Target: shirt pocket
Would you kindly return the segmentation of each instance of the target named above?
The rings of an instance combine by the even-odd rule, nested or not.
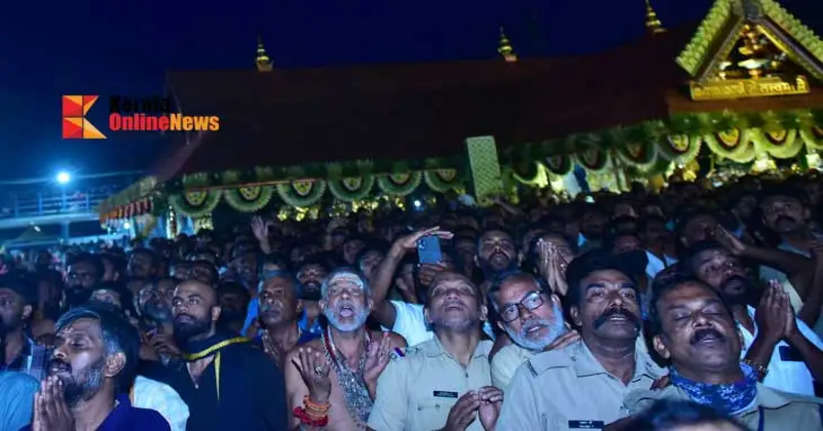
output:
[[[450,411],[453,405],[456,404],[458,398],[441,398],[431,398],[421,399],[417,401],[414,407],[415,411],[413,413],[417,420],[414,429],[422,431],[438,430],[445,425]]]

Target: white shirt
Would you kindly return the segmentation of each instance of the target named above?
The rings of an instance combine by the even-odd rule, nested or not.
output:
[[[392,331],[404,337],[408,346],[413,346],[429,340],[433,338],[434,334],[426,323],[423,310],[423,305],[419,304],[414,304],[401,301],[391,300],[390,302],[395,309],[395,322]]]
[[[138,375],[135,379],[130,398],[133,407],[151,409],[159,412],[169,424],[171,431],[185,431],[190,413],[187,405],[173,388],[167,384]]]
[[[390,302],[395,309],[396,316],[394,326],[390,329],[394,332],[404,337],[408,346],[410,347],[426,341],[430,340],[434,337],[434,333],[426,322],[422,304],[415,304],[394,300],[390,300]],[[492,327],[488,321],[483,323],[482,329],[492,340],[494,339]]]
[[[782,340],[775,345],[768,367],[768,372],[762,383],[768,387],[787,392],[814,396],[813,379],[811,372],[802,361],[789,361],[781,359],[780,351],[781,347],[787,348],[791,345]],[[745,356],[758,333],[758,329],[755,319],[755,307],[748,306],[747,311],[755,326],[755,331],[752,335],[748,330],[738,323],[738,327],[743,337],[743,348],[741,352],[741,359]],[[802,320],[796,319],[797,328],[802,335],[819,349],[823,349],[823,342]]]

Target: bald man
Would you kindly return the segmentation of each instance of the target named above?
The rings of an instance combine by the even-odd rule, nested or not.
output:
[[[166,369],[163,376],[152,376],[171,385],[189,406],[191,414],[187,426],[188,430],[217,430],[234,429],[279,430],[286,429],[288,417],[287,413],[283,375],[266,357],[264,353],[250,344],[247,339],[221,330],[216,325],[221,313],[216,290],[213,286],[198,280],[189,280],[181,283],[175,288],[172,303],[173,322],[175,339],[184,353],[185,365]]]

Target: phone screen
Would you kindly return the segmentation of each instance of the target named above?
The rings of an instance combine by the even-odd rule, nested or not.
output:
[[[438,237],[429,235],[422,238],[418,241],[418,255],[420,263],[438,263],[442,261],[442,256]]]

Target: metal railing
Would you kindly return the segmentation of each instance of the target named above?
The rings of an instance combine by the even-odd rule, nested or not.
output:
[[[0,218],[12,218],[41,216],[65,214],[88,213],[93,211],[103,200],[117,191],[116,187],[97,187],[83,190],[59,191],[12,192],[0,197]]]

